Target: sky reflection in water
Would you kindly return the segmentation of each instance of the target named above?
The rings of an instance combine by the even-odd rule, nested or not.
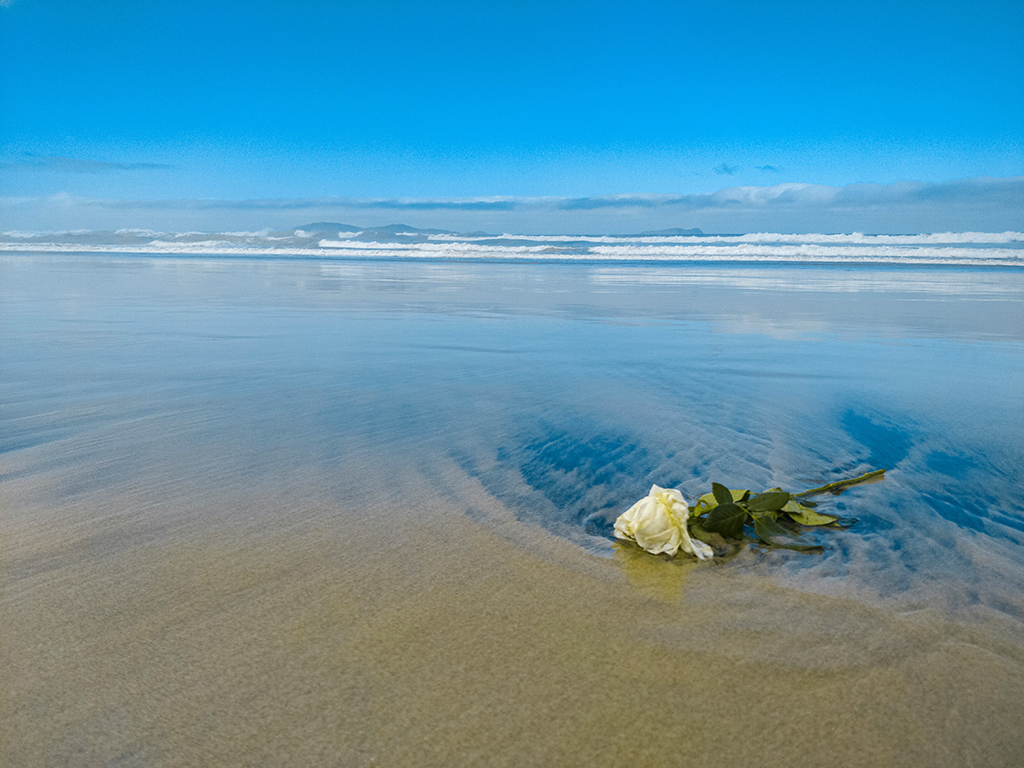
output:
[[[183,498],[259,483],[287,483],[308,472],[343,505],[373,496],[359,469],[370,461],[401,468],[450,459],[523,521],[571,540],[597,556],[611,556],[610,521],[653,484],[679,487],[688,498],[707,491],[712,480],[755,489],[777,485],[794,490],[885,466],[888,480],[824,502],[824,508],[860,519],[850,531],[816,533],[827,552],[822,557],[772,551],[756,565],[806,589],[936,601],[954,609],[979,604],[1022,619],[1024,519],[1020,437],[1024,430],[1024,275],[1017,270],[718,266],[617,267],[553,264],[437,264],[17,255],[1,259],[3,317],[0,448],[7,456],[5,480],[37,478],[36,502],[59,501],[137,483],[163,484]],[[203,505],[182,503],[178,520],[139,518],[143,539],[175,524],[203,526]],[[468,515],[488,524],[488,513],[469,508]]]

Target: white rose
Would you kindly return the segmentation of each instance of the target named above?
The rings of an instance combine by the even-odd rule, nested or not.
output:
[[[614,525],[614,534],[617,538],[634,541],[651,555],[663,553],[674,556],[680,549],[701,559],[707,559],[713,556],[713,550],[706,544],[689,536],[687,525],[689,509],[680,492],[674,489],[664,489],[655,484],[648,495],[618,517]]]

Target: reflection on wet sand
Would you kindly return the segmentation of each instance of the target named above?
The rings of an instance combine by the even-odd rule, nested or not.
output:
[[[130,546],[105,548],[100,556],[75,556],[89,540],[113,541],[137,521],[73,510],[78,526],[40,525],[29,515],[2,525],[3,559],[8,574],[3,599],[3,765],[585,765],[764,764],[841,765],[1010,765],[1024,747],[1020,704],[1024,699],[1024,647],[1014,622],[988,613],[958,622],[929,610],[909,612],[783,588],[740,567],[719,568],[646,556],[621,544],[612,559],[599,559],[527,525],[508,520],[503,529],[468,519],[459,507],[489,505],[492,518],[503,514],[470,477],[458,480],[448,468],[442,485],[416,472],[367,478],[383,490],[374,503],[347,510],[311,493],[298,508],[290,495],[206,496],[210,508],[244,502],[254,514],[247,523],[216,514],[217,523],[187,522]],[[173,500],[149,499],[150,513],[174,519]]]
[[[307,765],[369,766],[672,765],[1015,765],[1024,750],[1023,511],[1019,483],[1022,414],[1021,275],[962,272],[957,280],[861,271],[841,279],[819,270],[679,270],[674,281],[556,266],[360,264],[340,271],[317,263],[4,256],[0,274],[0,766]],[[884,465],[888,479],[827,503],[862,522],[829,536],[824,556],[747,550],[725,563],[651,557],[606,537],[611,519],[657,482],[693,496],[721,478],[742,487],[808,487]]]

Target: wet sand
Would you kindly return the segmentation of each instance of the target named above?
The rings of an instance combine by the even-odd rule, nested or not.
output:
[[[594,558],[570,543],[523,524],[454,466],[433,466],[428,473],[366,477],[382,491],[355,509],[340,509],[308,488],[301,499],[259,490],[203,499],[208,506],[243,506],[253,513],[246,523],[225,512],[216,523],[181,522],[155,533],[125,510],[146,508],[149,520],[180,517],[156,493],[138,488],[114,499],[81,498],[74,509],[48,510],[45,525],[27,505],[0,526],[3,547],[1,764],[14,766],[179,765],[795,765],[1014,765],[1024,750],[1024,645],[1016,623],[991,612],[956,618],[933,610],[813,594],[783,586],[736,562],[726,567],[655,558],[622,544],[611,559]],[[468,507],[485,512],[489,525],[465,516]],[[18,503],[9,484],[5,507]]]
[[[21,257],[0,259],[0,753],[0,766],[692,766],[1015,766],[1024,752],[1024,511],[1021,505],[1021,276],[1016,273],[773,269],[636,271],[534,266],[277,263]],[[887,479],[826,504],[862,520],[848,531],[825,532],[823,556],[749,550],[722,564],[652,557],[606,538],[607,520],[657,482],[693,494],[726,477],[745,487],[807,487],[881,466],[891,469]]]

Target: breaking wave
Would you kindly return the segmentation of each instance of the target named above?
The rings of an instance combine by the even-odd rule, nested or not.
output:
[[[11,253],[101,253],[212,256],[342,259],[407,259],[493,261],[578,261],[619,263],[770,262],[813,264],[889,264],[1024,267],[1024,232],[955,232],[909,235],[756,233],[729,235],[679,234],[607,235],[564,235],[464,234],[396,225],[361,230],[347,225],[319,224],[284,231],[232,232],[160,232],[136,229],[95,232],[36,233],[17,231],[0,233],[0,251]]]

